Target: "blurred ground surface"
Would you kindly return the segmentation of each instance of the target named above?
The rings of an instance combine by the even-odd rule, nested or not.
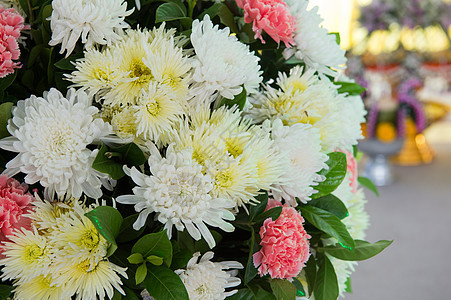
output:
[[[379,188],[380,194],[379,198],[367,192],[368,203],[367,208],[371,218],[371,225],[368,231],[367,240],[373,242],[382,239],[394,240],[393,244],[381,254],[369,260],[360,263],[352,277],[352,283],[353,293],[346,295],[344,299],[349,300],[444,300],[451,299],[451,121],[433,126],[427,133],[427,139],[436,153],[436,158],[431,164],[413,167],[395,167],[397,181],[393,185]]]

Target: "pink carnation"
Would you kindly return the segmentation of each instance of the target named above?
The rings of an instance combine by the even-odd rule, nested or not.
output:
[[[358,180],[357,166],[357,162],[355,158],[351,152],[347,151],[342,151],[346,154],[347,158],[347,173],[350,174],[349,179],[350,183],[349,184],[352,190],[352,194],[357,192]]]
[[[253,22],[253,30],[255,33],[255,38],[259,38],[264,44],[265,42],[262,37],[262,31],[264,31],[279,44],[281,41],[285,43],[286,47],[290,47],[294,44],[293,33],[296,28],[296,20],[290,13],[288,5],[283,0],[236,0],[237,5],[245,11],[245,22],[249,23]]]
[[[29,229],[32,221],[28,218],[21,215],[29,212],[32,209],[31,202],[35,199],[31,194],[27,192],[28,186],[25,184],[21,184],[16,180],[12,178],[9,178],[5,175],[0,175],[0,241],[4,241],[7,240],[7,236],[12,234],[13,230],[23,227]]]
[[[263,276],[269,273],[272,278],[291,279],[299,274],[310,255],[309,250],[309,237],[303,226],[304,218],[292,207],[284,206],[281,214],[278,219],[274,221],[270,218],[266,219],[259,232],[261,239],[260,245],[263,247],[253,255],[254,266],[258,269],[259,275]],[[280,202],[270,200],[267,209],[277,206],[281,206]]]
[[[5,9],[0,6],[0,79],[14,72],[14,69],[21,67],[20,63],[13,61],[19,59],[20,53],[19,47],[17,41],[20,35],[20,32],[25,28],[24,21],[23,17],[19,14],[13,9]]]

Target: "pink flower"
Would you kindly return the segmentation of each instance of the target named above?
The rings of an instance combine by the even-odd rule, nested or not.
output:
[[[17,41],[19,37],[22,30],[28,28],[24,24],[24,18],[13,9],[5,9],[0,6],[0,79],[14,72],[14,68],[19,68],[21,64],[13,61],[19,59],[20,53],[19,47]]]
[[[349,179],[350,183],[349,184],[352,190],[352,194],[357,192],[358,180],[357,166],[357,162],[355,158],[351,152],[347,151],[341,151],[346,154],[347,162],[347,172],[349,175]]]
[[[0,175],[0,241],[4,241],[8,239],[7,237],[12,234],[13,230],[23,227],[27,229],[31,228],[31,220],[28,218],[23,216],[23,214],[27,213],[32,209],[31,202],[35,199],[31,194],[27,192],[28,186],[25,184],[21,184],[16,180],[12,178],[9,178],[5,175]]]
[[[279,44],[281,41],[285,43],[286,47],[290,47],[294,44],[293,33],[296,28],[296,20],[290,13],[288,5],[283,0],[236,0],[237,5],[245,11],[245,22],[249,23],[253,22],[253,30],[255,33],[255,38],[259,38],[264,44],[265,42],[262,37],[262,31],[264,31]]]
[[[254,265],[258,270],[260,277],[269,274],[273,278],[287,279],[290,280],[299,274],[310,255],[309,250],[309,237],[303,226],[304,218],[292,207],[284,206],[281,214],[278,219],[274,221],[270,218],[266,219],[259,232],[261,239],[260,245],[263,247],[257,252],[253,256]],[[277,206],[281,206],[280,202],[269,200],[267,209]]]

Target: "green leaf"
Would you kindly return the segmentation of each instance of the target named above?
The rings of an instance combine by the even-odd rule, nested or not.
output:
[[[246,102],[247,96],[247,92],[243,85],[242,90],[242,92],[234,97],[234,99],[231,99],[223,98],[221,101],[220,107],[224,105],[231,108],[232,107],[236,105],[237,105],[240,110],[243,110],[244,107]]]
[[[111,149],[111,151],[122,154],[122,161],[126,163],[128,165],[138,166],[143,164],[146,162],[146,158],[144,154],[140,148],[135,144],[133,143],[129,143],[131,144],[124,145],[120,147],[114,148]]]
[[[116,239],[117,244],[118,243],[123,243],[131,241],[135,239],[141,235],[144,232],[145,228],[144,226],[137,231],[133,228],[133,224],[137,219],[139,216],[139,214],[135,214],[127,217],[123,220],[119,233]]]
[[[109,148],[104,144],[102,144],[94,161],[92,165],[94,169],[103,173],[109,174],[113,179],[117,180],[125,176],[123,169],[123,165],[136,166],[141,165],[145,163],[146,159],[141,149],[134,143],[132,143],[116,148]]]
[[[370,179],[365,177],[359,176],[358,179],[358,183],[365,187],[371,191],[378,196],[379,196],[379,193],[377,188],[374,184]]]
[[[312,255],[311,255],[305,266],[304,271],[305,269],[305,275],[308,287],[309,292],[310,294],[312,290],[313,291],[315,284],[316,280],[317,268],[315,257]]]
[[[335,196],[331,194],[319,198],[315,199],[314,199],[308,202],[308,205],[311,205],[320,208],[329,212],[333,214],[339,218],[342,219],[346,218],[349,214],[349,213],[345,205],[340,199]]]
[[[13,74],[10,74],[5,77],[0,79],[0,91],[3,91],[7,89],[15,80],[18,72],[14,72]]]
[[[145,261],[141,253],[132,253],[127,259],[129,263],[134,264],[140,264]]]
[[[142,284],[155,299],[156,300],[189,300],[189,296],[184,285],[179,276],[172,271],[166,267],[162,266],[149,266],[148,270],[148,274]]]
[[[159,266],[163,264],[163,258],[153,255],[151,255],[147,257],[146,260],[152,264],[155,265]]]
[[[147,266],[145,262],[138,267],[136,271],[135,276],[136,283],[137,285],[143,282],[147,275]]]
[[[297,290],[296,295],[299,296],[306,296],[306,293],[302,284],[299,280],[298,278],[294,277],[293,279],[293,283],[295,286]]]
[[[51,4],[46,4],[48,5],[42,6],[40,13],[40,15],[42,19],[42,24],[44,29],[49,33],[51,33],[50,22],[47,18],[51,17],[53,9]]]
[[[333,35],[335,35],[336,38],[336,42],[339,46],[341,42],[340,33],[338,32],[332,32],[328,34]]]
[[[193,257],[192,252],[187,249],[179,249],[179,251],[174,251],[171,265],[171,269],[180,269],[185,267],[190,259]]]
[[[219,8],[225,4],[220,3],[216,3],[214,4],[200,14],[198,17],[199,20],[203,20],[204,17],[207,13],[210,17],[210,19],[213,19],[216,15],[217,17],[218,11],[219,13]]]
[[[106,155],[109,150],[106,145],[102,144],[94,161],[92,165],[92,168],[100,172],[105,173],[110,175],[112,179],[117,180],[125,176],[123,169],[123,164],[119,163],[115,161],[110,157]]]
[[[107,256],[112,255],[117,248],[115,238],[119,232],[122,222],[122,217],[119,211],[113,207],[107,206],[100,206],[96,208],[85,214],[85,216],[89,218],[96,228],[99,233],[111,244],[110,248],[108,250]]]
[[[334,84],[340,86],[338,89],[338,92],[341,93],[346,93],[350,95],[351,96],[360,96],[366,89],[360,85],[356,83],[350,82],[334,82]]]
[[[256,242],[255,231],[252,227],[251,236],[251,238],[249,250],[249,255],[248,260],[246,266],[244,279],[244,283],[247,284],[258,274],[258,271],[253,262],[253,254],[256,252],[258,245]]]
[[[259,289],[256,296],[256,300],[277,300],[275,296],[267,291],[262,289]]]
[[[303,217],[314,226],[320,230],[337,239],[339,243],[341,243],[345,246],[349,248],[354,248],[355,243],[348,231],[346,227],[340,220],[340,219],[333,214],[329,212],[319,208],[307,205],[300,208]]]
[[[78,53],[74,53],[69,56],[70,57],[64,58],[55,63],[54,65],[59,69],[67,71],[71,71],[76,70],[74,63],[77,59],[83,58],[84,56],[82,52]]]
[[[1,300],[8,299],[8,298],[11,294],[11,293],[14,288],[14,287],[7,285],[0,285],[0,298]]]
[[[206,239],[202,239],[198,241],[195,241],[194,244],[194,249],[196,252],[198,251],[202,253],[206,252],[212,249],[209,246],[205,240]],[[215,241],[215,245],[218,245],[222,239],[222,235],[218,232],[214,230],[210,230],[211,233]]]
[[[156,13],[156,23],[160,23],[166,21],[178,20],[179,19],[186,18],[186,11],[184,12],[180,6],[174,3],[164,3],[157,8]]]
[[[27,16],[30,17],[30,13],[29,9],[28,2],[27,0],[19,0],[19,3],[21,7]]]
[[[122,294],[117,290],[114,290],[114,293],[112,298],[110,299],[113,300],[122,300],[123,298]]]
[[[222,24],[223,24],[230,28],[231,32],[239,34],[239,30],[235,22],[233,13],[230,10],[226,5],[222,5],[218,10],[218,14],[220,18]]]
[[[260,202],[256,205],[250,205],[249,212],[249,220],[252,221],[256,216],[261,214],[262,213],[263,213],[266,208],[268,201],[268,194],[265,190],[265,192],[257,196],[256,199]]]
[[[249,289],[239,289],[237,293],[229,297],[227,297],[227,300],[257,300],[257,299],[253,292]]]
[[[285,61],[285,64],[291,65],[295,65],[304,64],[304,61],[297,58],[297,57],[293,55],[292,57]]]
[[[133,290],[129,288],[124,285],[122,287],[126,295],[125,295],[123,299],[128,300],[139,300],[138,296],[136,294]]]
[[[280,205],[279,207],[275,207],[268,210],[262,213],[255,218],[254,221],[257,224],[259,224],[263,222],[268,218],[272,218],[272,220],[277,220],[277,219],[280,215],[282,211],[282,207]]]
[[[167,266],[171,266],[172,256],[172,245],[167,235],[166,230],[160,232],[148,234],[139,239],[132,248],[132,253],[141,253],[144,258],[154,255],[162,258]]]
[[[287,280],[276,279],[272,279],[270,284],[276,298],[276,299],[281,300],[295,300],[296,298],[296,293],[297,289],[296,288],[292,283]]]
[[[329,160],[325,163],[329,166],[328,170],[324,169],[318,173],[326,177],[326,180],[318,184],[315,188],[319,193],[313,194],[312,198],[318,198],[329,194],[333,192],[342,182],[346,175],[347,169],[347,165],[346,154],[339,152],[333,152],[328,154]]]
[[[333,300],[337,299],[339,295],[339,291],[336,273],[330,260],[324,255],[318,254],[318,263],[319,267],[313,294],[316,300]]]
[[[353,249],[349,249],[345,248],[340,245],[335,245],[319,248],[320,251],[323,251],[339,259],[349,261],[359,261],[368,259],[378,254],[390,245],[391,245],[393,241],[382,240],[372,244],[366,241],[360,240],[355,240],[355,246]]]
[[[7,103],[0,104],[0,138],[5,138],[3,137],[11,136],[10,135],[7,129],[8,120],[10,119],[12,115],[12,111],[13,103],[9,102],[5,102]]]
[[[345,292],[350,293],[352,293],[352,290],[351,277],[348,277],[345,283],[346,289],[345,287]]]

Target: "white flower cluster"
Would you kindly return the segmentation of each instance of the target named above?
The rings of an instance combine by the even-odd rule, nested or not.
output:
[[[50,19],[51,23],[52,38],[49,43],[52,47],[61,43],[61,53],[66,51],[66,57],[70,55],[74,49],[80,36],[86,49],[90,49],[96,44],[105,45],[109,45],[120,40],[123,29],[130,26],[124,21],[125,17],[131,14],[133,10],[127,11],[127,2],[123,0],[92,0],[88,2],[85,0],[53,0],[52,5],[53,11]]]
[[[94,170],[91,166],[99,150],[92,150],[86,147],[93,143],[98,143],[103,139],[108,139],[112,131],[111,125],[95,117],[98,112],[97,108],[92,105],[86,93],[71,89],[65,98],[57,89],[52,89],[42,97],[37,97],[33,95],[28,99],[19,101],[13,111],[14,118],[10,119],[7,129],[12,136],[0,140],[0,148],[13,152],[19,153],[15,158],[7,163],[4,173],[9,176],[13,176],[20,172],[26,173],[25,182],[29,184],[39,183],[45,187],[47,196],[52,199],[55,191],[60,197],[67,193],[78,199],[84,192],[87,196],[97,199],[102,196],[101,185],[110,186],[108,182],[109,176]]]

